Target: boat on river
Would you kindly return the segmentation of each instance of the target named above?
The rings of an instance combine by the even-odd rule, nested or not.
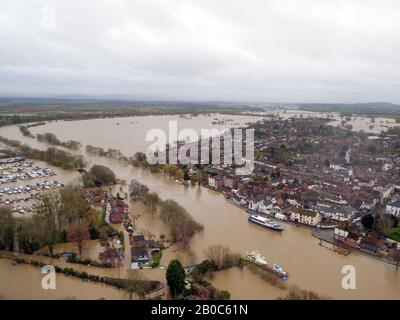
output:
[[[252,263],[260,268],[271,272],[278,276],[279,276],[280,279],[284,280],[288,280],[289,274],[277,263],[272,264],[274,265],[269,264],[266,258],[256,250],[251,250],[246,253],[245,258],[248,262]]]
[[[271,229],[275,231],[283,231],[284,229],[283,227],[274,220],[264,217],[259,215],[251,214],[248,218],[249,221],[257,224],[267,228]]]

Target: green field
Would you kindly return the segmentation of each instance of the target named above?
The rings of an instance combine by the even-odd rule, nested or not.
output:
[[[399,226],[395,228],[393,228],[388,232],[387,237],[390,239],[400,242],[400,226]]]

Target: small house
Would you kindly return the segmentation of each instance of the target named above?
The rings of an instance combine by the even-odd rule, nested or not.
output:
[[[318,212],[301,208],[295,208],[291,213],[291,219],[292,221],[308,225],[315,226],[322,220],[321,216]]]
[[[142,248],[132,248],[131,251],[131,269],[139,269],[149,264],[150,258],[146,249]]]

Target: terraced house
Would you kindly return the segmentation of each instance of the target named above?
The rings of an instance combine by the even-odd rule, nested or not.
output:
[[[301,208],[296,208],[291,212],[291,216],[290,218],[292,221],[308,225],[315,226],[321,221],[321,216],[318,212]]]

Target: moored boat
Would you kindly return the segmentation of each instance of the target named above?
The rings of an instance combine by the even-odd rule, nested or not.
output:
[[[261,255],[258,251],[254,250],[250,251],[248,251],[245,256],[246,260],[253,262],[260,265],[268,265],[268,263],[265,257]]]
[[[267,259],[256,250],[251,250],[246,253],[245,258],[248,261],[254,264],[263,269],[271,272],[277,275],[280,279],[284,280],[288,280],[289,275],[280,265],[276,263],[271,266],[268,262]]]
[[[271,219],[257,215],[256,215],[253,214],[248,217],[248,220],[252,222],[267,228],[277,231],[283,231],[284,229],[282,226],[275,221]]]
[[[279,264],[275,263],[272,268],[273,268],[274,271],[278,272],[279,275],[282,280],[287,280],[288,278],[288,273],[285,271],[283,269]]]

